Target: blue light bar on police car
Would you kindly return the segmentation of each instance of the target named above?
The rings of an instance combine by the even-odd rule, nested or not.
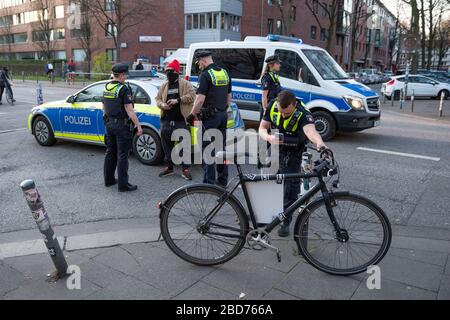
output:
[[[270,41],[277,41],[294,43],[301,44],[303,43],[302,39],[294,37],[285,36],[279,35],[269,34],[266,38]]]

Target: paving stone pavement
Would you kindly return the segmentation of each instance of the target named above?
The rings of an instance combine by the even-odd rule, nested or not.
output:
[[[450,269],[448,252],[428,250],[417,250],[392,247],[385,259],[378,265],[381,269],[381,288],[369,290],[366,284],[369,274],[363,274],[347,277],[329,275],[317,270],[310,265],[298,254],[293,241],[275,239],[272,243],[280,248],[282,253],[282,262],[278,263],[273,252],[267,251],[258,252],[245,249],[234,259],[221,266],[213,267],[201,267],[189,264],[175,256],[166,246],[164,242],[156,242],[129,244],[112,247],[66,252],[67,263],[78,265],[81,271],[81,290],[67,290],[65,279],[54,283],[46,283],[46,275],[52,271],[53,265],[47,253],[6,259],[0,262],[0,299],[87,299],[91,300],[116,299],[235,300],[288,300],[311,299],[365,300],[390,299],[412,300],[417,299],[450,299]]]

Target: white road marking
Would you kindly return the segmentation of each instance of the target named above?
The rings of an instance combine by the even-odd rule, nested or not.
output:
[[[2,131],[0,131],[0,134],[9,133],[19,131],[26,130],[29,128],[17,128],[19,129],[14,129]]]
[[[440,158],[436,157],[432,157],[414,154],[398,152],[385,150],[368,148],[362,147],[358,147],[357,150],[367,151],[379,153],[394,155],[406,157],[421,159],[435,161],[440,161]]]

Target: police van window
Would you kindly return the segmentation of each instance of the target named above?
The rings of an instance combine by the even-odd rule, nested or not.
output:
[[[150,99],[144,90],[140,87],[134,84],[130,84],[130,88],[132,92],[133,96],[133,102],[137,104],[151,104]]]
[[[280,76],[290,79],[310,84],[317,86],[319,85],[307,66],[301,58],[296,52],[288,50],[276,50],[274,53],[279,55],[281,61],[282,61],[281,65]]]
[[[334,60],[328,55],[326,51],[321,50],[309,49],[304,49],[301,51],[305,54],[309,61],[321,76],[325,80],[338,80],[349,79],[348,75],[345,73],[335,60]]]
[[[227,70],[232,79],[256,80],[261,77],[263,68],[266,50],[264,49],[207,49],[212,52],[212,56],[215,63],[219,66]],[[192,63],[191,74],[193,76],[199,76],[200,71],[195,63]]]
[[[87,88],[79,93],[76,98],[76,102],[102,102],[104,89],[105,89],[105,84],[103,83],[101,84],[94,85],[92,86]]]

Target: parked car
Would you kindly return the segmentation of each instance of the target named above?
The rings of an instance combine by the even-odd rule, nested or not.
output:
[[[368,79],[368,83],[372,83],[370,84],[376,83],[377,79],[376,73],[377,75],[377,69],[371,68],[367,69],[361,69],[360,72],[366,75],[367,79]]]
[[[448,98],[450,94],[450,84],[443,82],[439,82],[430,78],[420,75],[410,75],[408,78],[408,86],[406,96],[410,96],[414,94],[414,96],[419,97],[423,97],[440,98],[441,94],[444,93],[444,99]],[[395,76],[390,78],[392,79],[383,85],[382,90],[387,99],[391,99],[392,95],[405,90],[405,75]]]

